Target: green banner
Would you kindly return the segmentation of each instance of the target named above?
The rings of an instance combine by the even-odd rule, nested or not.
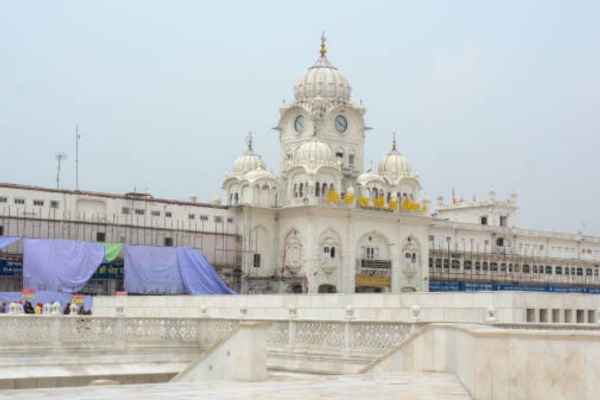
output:
[[[121,252],[123,247],[123,243],[102,243],[105,247],[105,258],[108,263],[112,262],[115,258],[116,259]]]

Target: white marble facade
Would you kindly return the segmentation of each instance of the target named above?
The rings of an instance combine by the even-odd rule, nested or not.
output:
[[[492,188],[486,200],[444,202],[442,197],[437,198],[436,213],[431,213],[429,196],[422,193],[419,174],[401,152],[402,144],[393,139],[388,153],[382,155],[376,170],[366,169],[364,157],[365,132],[370,129],[365,122],[366,106],[352,102],[350,81],[328,61],[324,37],[316,62],[301,74],[294,88],[294,101],[279,106],[280,117],[276,127],[279,134],[281,169],[278,176],[267,171],[267,165],[253,147],[252,137],[247,138],[247,150],[236,159],[223,181],[224,201],[217,198],[211,203],[198,203],[193,195],[188,202],[157,199],[146,193],[111,194],[50,189],[0,183],[0,234],[8,236],[46,237],[168,246],[188,246],[202,249],[214,265],[228,267],[241,293],[331,293],[428,291],[430,280],[452,275],[452,279],[485,282],[490,279],[535,283],[552,282],[559,285],[599,285],[600,238],[596,237],[517,229],[517,195],[511,192],[509,200],[498,200]],[[14,244],[8,253],[19,253],[19,246]]]

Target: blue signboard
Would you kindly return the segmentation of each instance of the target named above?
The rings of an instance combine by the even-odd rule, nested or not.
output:
[[[94,279],[124,279],[124,264],[118,264],[102,263],[91,278]]]
[[[433,292],[438,292],[447,291],[451,292],[464,291],[512,291],[535,292],[575,293],[585,293],[596,294],[600,293],[600,287],[569,287],[547,286],[510,285],[502,284],[489,284],[465,283],[442,281],[430,281],[429,290]]]
[[[124,279],[124,264],[118,264],[102,263],[93,275],[91,279]],[[0,259],[0,276],[23,276],[23,261],[21,260]]]
[[[12,260],[0,259],[0,275],[5,276],[22,276],[23,272],[23,265],[22,260]]]

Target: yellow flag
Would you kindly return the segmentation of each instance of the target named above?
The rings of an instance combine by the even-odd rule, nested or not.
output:
[[[338,193],[334,191],[330,190],[327,193],[327,201],[330,202],[339,202],[339,193]]]
[[[390,200],[389,205],[389,209],[394,211],[397,210],[398,210],[398,201],[396,200]]]

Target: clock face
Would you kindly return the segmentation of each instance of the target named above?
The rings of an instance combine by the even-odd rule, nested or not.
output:
[[[294,125],[294,127],[297,133],[299,133],[303,132],[304,128],[304,119],[303,115],[299,115],[295,120]]]
[[[347,130],[348,124],[348,123],[345,117],[341,115],[339,115],[335,117],[334,124],[336,129],[339,133],[343,133]]]

